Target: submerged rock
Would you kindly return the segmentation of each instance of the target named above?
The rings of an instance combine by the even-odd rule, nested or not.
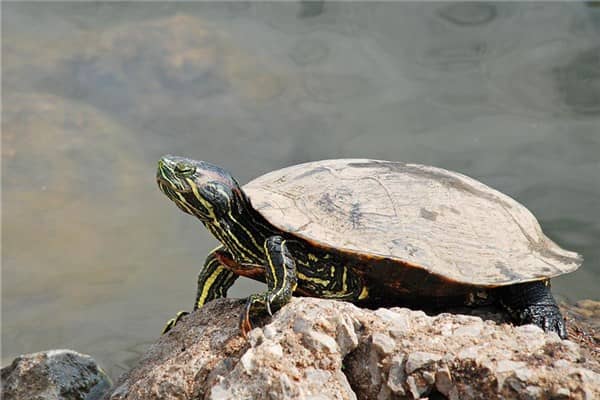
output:
[[[109,378],[90,356],[82,354],[69,350],[52,350],[19,356],[11,364],[1,370],[2,390],[2,400],[94,400],[99,399],[110,387],[111,383]]]
[[[447,313],[434,316],[402,308],[373,310],[361,309],[349,303],[309,298],[296,298],[274,316],[269,324],[253,330],[246,340],[239,335],[238,320],[242,305],[238,300],[222,299],[212,302],[183,320],[170,332],[159,339],[135,368],[123,376],[106,399],[227,399],[231,398],[276,399],[296,398],[307,399],[412,399],[426,397],[441,399],[510,398],[543,399],[547,398],[600,399],[600,363],[576,343],[545,332],[532,325],[517,327],[474,316]]]

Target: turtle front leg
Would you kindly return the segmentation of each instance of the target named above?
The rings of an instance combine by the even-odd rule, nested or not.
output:
[[[267,239],[264,244],[264,252],[266,256],[265,275],[268,290],[262,293],[254,294],[248,297],[246,304],[240,318],[240,328],[243,335],[246,336],[252,328],[250,318],[250,314],[255,312],[262,313],[266,312],[271,315],[291,300],[293,293],[297,286],[297,278],[296,265],[287,247],[284,238],[280,236],[272,236]]]
[[[519,324],[534,324],[540,327],[547,332],[555,332],[563,339],[567,339],[566,325],[563,317],[551,293],[549,281],[538,281],[508,286],[500,289],[500,303],[514,320]]]
[[[210,252],[206,259],[203,267],[198,276],[196,297],[193,308],[195,310],[201,307],[208,302],[217,298],[226,297],[227,291],[233,284],[238,277],[236,274],[222,264],[221,260],[232,257],[229,253],[222,245]],[[166,333],[172,329],[182,317],[190,313],[186,311],[179,311],[176,316],[168,321],[163,329],[162,334]]]

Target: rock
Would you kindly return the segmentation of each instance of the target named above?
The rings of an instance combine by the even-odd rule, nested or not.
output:
[[[588,300],[581,300],[574,304],[562,302],[561,308],[568,323],[568,328],[569,338],[573,341],[579,344],[584,351],[584,356],[600,361],[600,301]]]
[[[409,354],[407,360],[405,369],[407,374],[410,374],[415,371],[433,362],[435,362],[442,358],[439,354],[435,354],[424,352],[414,352]]]
[[[447,397],[450,397],[450,394],[453,388],[452,379],[449,369],[446,367],[437,370],[434,378],[435,380],[435,387],[439,392]]]
[[[32,399],[41,400],[93,400],[100,399],[103,394],[109,390],[111,383],[109,378],[90,356],[82,354],[69,350],[52,350],[19,356],[11,364],[1,370],[3,400],[28,400]]]
[[[580,345],[530,326],[518,327],[473,316],[446,313],[432,316],[402,308],[366,310],[344,302],[310,298],[293,299],[263,327],[255,328],[246,340],[239,335],[238,323],[242,305],[238,300],[224,299],[214,301],[187,317],[154,345],[136,367],[120,379],[114,392],[105,396],[109,400],[162,398],[171,399],[218,399],[241,398],[272,399],[411,399],[427,397],[439,399],[514,398],[542,399],[549,398],[589,399],[600,398],[600,366],[597,360],[586,356]]]

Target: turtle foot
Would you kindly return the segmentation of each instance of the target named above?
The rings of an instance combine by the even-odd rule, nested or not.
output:
[[[189,312],[185,311],[179,311],[173,319],[168,320],[161,334],[165,334],[171,330],[181,319],[183,317],[189,314]]]
[[[550,291],[550,285],[548,281],[536,281],[508,286],[500,289],[500,303],[518,324],[535,324],[547,332],[555,332],[563,339],[567,338],[566,324],[563,317]]]
[[[547,332],[555,332],[563,339],[567,339],[567,334],[565,321],[558,308],[556,305],[541,305],[532,305],[525,308],[520,311],[519,319],[521,324],[533,324],[538,326]]]
[[[254,294],[248,297],[243,310],[240,316],[240,330],[243,336],[247,337],[248,333],[253,329],[251,321],[251,314],[263,315],[265,314],[272,315],[271,306],[270,294],[266,292],[264,293]]]

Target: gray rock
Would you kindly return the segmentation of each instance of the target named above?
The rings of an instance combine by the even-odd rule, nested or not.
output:
[[[550,398],[600,399],[600,364],[593,358],[584,356],[584,350],[576,343],[561,340],[534,327],[515,327],[509,324],[483,321],[478,317],[447,313],[434,316],[401,308],[366,310],[344,302],[319,299],[294,299],[275,314],[268,325],[254,329],[246,340],[239,335],[238,323],[242,305],[236,300],[223,299],[212,302],[192,314],[156,343],[138,366],[124,376],[108,399],[150,399],[154,398],[187,399],[207,398],[214,399],[358,399],[419,398],[435,392],[449,399],[512,398],[543,399]]]
[[[101,398],[103,394],[109,390],[111,385],[110,379],[91,357],[71,350],[52,350],[19,356],[10,365],[1,369],[2,395],[3,400],[95,400]]]

